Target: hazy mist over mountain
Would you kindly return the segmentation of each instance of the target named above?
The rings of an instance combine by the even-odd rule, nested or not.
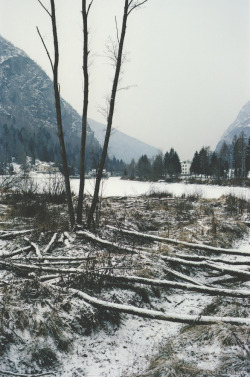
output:
[[[111,135],[108,153],[111,158],[114,156],[119,159],[121,159],[128,164],[132,159],[138,160],[142,155],[146,154],[150,158],[158,154],[159,150],[137,139],[127,135],[124,133],[116,129],[113,129]],[[96,121],[92,119],[88,119],[89,124],[94,133],[95,138],[97,139],[102,147],[105,135],[105,125]]]

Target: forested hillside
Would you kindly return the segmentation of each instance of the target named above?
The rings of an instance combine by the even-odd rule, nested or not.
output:
[[[4,163],[8,162],[13,157],[20,163],[25,163],[27,156],[30,156],[33,160],[38,159],[45,161],[53,161],[60,164],[60,152],[57,133],[57,127],[53,88],[52,82],[42,69],[23,52],[0,36],[0,73],[1,77],[0,86],[0,161]],[[69,165],[73,167],[77,170],[79,165],[80,147],[81,117],[67,102],[61,100],[63,123]],[[86,165],[87,172],[97,160],[100,153],[100,146],[93,133],[88,126],[87,136]]]

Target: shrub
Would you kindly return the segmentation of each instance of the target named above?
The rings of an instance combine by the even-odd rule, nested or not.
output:
[[[39,346],[33,350],[31,356],[31,360],[32,362],[37,364],[40,368],[52,368],[50,367],[55,366],[58,364],[58,360],[55,352],[49,347],[39,347]]]
[[[242,214],[246,211],[249,212],[250,210],[250,202],[243,198],[239,198],[231,194],[227,196],[226,197],[226,207],[227,211],[231,214]]]
[[[165,198],[172,198],[173,196],[173,194],[168,192],[169,191],[156,191],[153,189],[146,195],[150,198],[160,198],[158,199]]]

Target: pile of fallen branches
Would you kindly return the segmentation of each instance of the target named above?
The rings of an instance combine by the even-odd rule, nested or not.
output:
[[[95,297],[91,291],[91,282],[87,287],[86,292],[82,286],[81,289],[72,288],[71,280],[79,276],[83,278],[97,276],[103,282],[111,284],[118,284],[141,285],[153,287],[169,288],[185,292],[199,292],[203,294],[212,296],[233,297],[246,299],[250,298],[250,289],[226,288],[220,286],[231,280],[239,284],[250,280],[250,253],[238,250],[217,248],[204,245],[184,242],[121,229],[112,228],[112,232],[121,232],[130,236],[142,238],[158,243],[165,242],[184,247],[193,251],[200,250],[207,255],[199,255],[178,253],[178,257],[165,255],[145,249],[138,249],[119,244],[97,236],[92,233],[82,230],[77,230],[76,235],[65,232],[61,234],[54,234],[46,245],[42,248],[36,243],[27,238],[26,234],[33,231],[15,231],[1,232],[0,238],[9,239],[26,236],[22,239],[27,245],[23,247],[19,247],[10,252],[3,252],[0,256],[0,266],[1,270],[11,271],[14,275],[25,277],[27,279],[35,279],[42,284],[50,285],[54,289],[76,295],[84,301],[95,307],[157,320],[170,321],[190,324],[194,323],[202,325],[221,322],[235,324],[250,324],[250,318],[183,315],[136,307],[131,305],[119,304]],[[157,258],[159,263],[165,264],[164,269],[167,275],[172,277],[172,280],[141,277],[131,273],[131,266],[126,265],[128,256],[132,259],[134,255],[138,260],[142,261]],[[185,273],[179,271],[182,267],[197,269],[204,271],[209,270],[224,276],[225,280],[213,281],[211,287],[211,281],[199,281]],[[70,249],[74,249],[74,242],[89,243],[96,248],[98,252],[83,252],[81,256],[74,257],[65,255],[65,249],[61,244],[67,244]],[[61,278],[67,276],[69,284],[61,283]],[[214,257],[214,254],[226,255],[230,257]],[[119,261],[116,255],[120,256]],[[231,255],[234,259],[230,259]]]

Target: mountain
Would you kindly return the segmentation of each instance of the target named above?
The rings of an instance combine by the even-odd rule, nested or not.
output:
[[[20,163],[24,163],[27,156],[44,161],[49,161],[60,162],[60,150],[58,141],[56,116],[53,83],[43,70],[22,51],[0,36],[0,75],[1,79],[0,84],[0,162],[7,162],[13,157]],[[81,124],[81,117],[67,102],[62,99],[61,102],[64,133],[69,165],[79,167]],[[88,127],[87,135],[86,164],[87,170],[91,169],[93,157],[100,153],[100,146],[98,142],[94,137],[92,130]]]
[[[228,128],[224,133],[216,147],[216,149],[217,153],[220,149],[223,143],[226,142],[227,144],[231,144],[234,137],[234,136],[238,136],[243,132],[248,140],[249,136],[250,138],[250,101],[243,106],[243,107],[240,111],[236,119]]]
[[[14,157],[17,162],[22,164],[26,162],[27,156],[31,157],[32,161],[36,159],[43,161],[52,161],[60,164],[61,159],[58,138],[53,83],[44,71],[22,51],[0,36],[0,158],[0,169]],[[81,129],[81,116],[65,101],[61,98],[61,105],[65,142],[69,165],[74,167],[77,172],[79,168]],[[137,140],[114,129],[111,136],[109,151],[109,155],[112,159],[107,161],[107,167],[114,169],[110,166],[114,158],[130,162],[133,157],[136,161],[142,154],[146,154],[150,157],[158,153],[157,149]],[[100,155],[104,137],[105,126],[89,118],[89,123],[87,131],[86,156],[86,171],[95,167]]]
[[[122,159],[124,162],[129,163],[134,158],[136,162],[142,155],[146,154],[150,158],[158,154],[159,150],[156,148],[138,140],[121,132],[116,129],[112,129],[108,153],[111,158],[114,156],[118,159]],[[103,145],[105,134],[106,125],[98,122],[92,119],[88,119],[89,124],[94,133],[95,138],[98,140],[101,145]]]

